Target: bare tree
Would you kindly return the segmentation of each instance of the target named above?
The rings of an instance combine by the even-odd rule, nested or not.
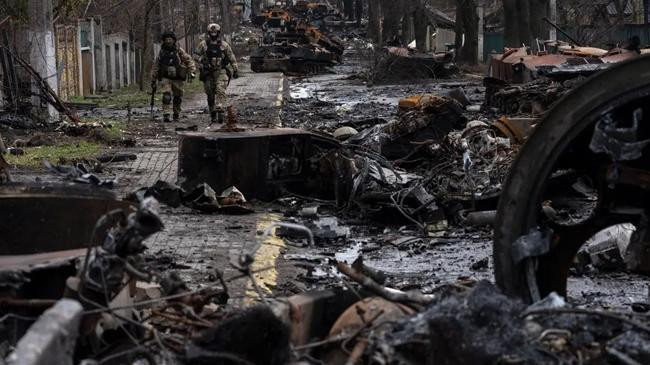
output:
[[[459,63],[474,64],[478,63],[478,22],[477,5],[475,0],[456,0],[457,7],[456,10],[456,39],[457,59]]]
[[[158,4],[160,0],[147,0],[145,5],[142,29],[142,43],[143,65],[138,82],[139,84],[139,88],[142,92],[144,90],[144,86],[151,69],[153,61],[153,57],[147,57],[147,55],[151,55],[153,54],[151,38],[151,22],[154,9],[158,9]]]
[[[429,21],[426,15],[424,5],[422,1],[418,1],[418,3],[414,10],[412,14],[414,23],[416,46],[419,51],[426,51],[427,35],[427,28],[429,24]]]
[[[402,27],[401,23],[403,15],[403,5],[404,0],[380,0],[383,18],[382,37],[382,43],[400,36],[400,34]]]
[[[625,6],[625,1],[607,2],[602,2],[590,0],[566,0],[558,3],[558,13],[560,16],[560,23],[572,32],[575,39],[582,44],[605,47],[626,40],[617,38],[621,35],[616,30],[626,22]],[[617,14],[611,14],[607,6],[612,3]]]
[[[253,19],[260,13],[260,9],[262,1],[260,0],[251,0],[251,16]]]
[[[381,9],[379,1],[374,0],[370,0],[368,3],[368,37],[374,42],[378,44],[381,43],[382,36],[381,35]]]
[[[548,27],[542,19],[548,15],[549,4],[548,0],[504,0],[504,12],[505,18],[504,22],[505,34],[504,33],[506,46],[513,47],[520,47],[524,45],[530,46],[534,43],[536,39],[546,39],[548,36]]]
[[[231,3],[230,0],[219,0],[221,19],[221,24],[224,34],[228,34],[228,33],[232,32],[232,28],[230,16]]]

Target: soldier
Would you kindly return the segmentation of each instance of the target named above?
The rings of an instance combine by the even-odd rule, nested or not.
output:
[[[163,94],[162,100],[163,118],[163,122],[169,122],[169,112],[170,106],[173,101],[173,121],[178,121],[181,109],[183,93],[183,84],[186,80],[190,81],[195,78],[195,74],[196,70],[194,62],[189,54],[176,44],[177,39],[174,33],[169,31],[162,34],[162,39],[163,43],[160,51],[152,67],[152,88],[158,80],[160,82]]]
[[[200,80],[204,82],[204,89],[206,94],[211,117],[211,123],[223,123],[225,119],[224,104],[227,99],[226,90],[231,78],[239,78],[237,62],[234,54],[229,44],[221,39],[220,29],[222,28],[217,24],[209,24],[204,40],[200,42],[197,50],[201,71],[200,76]]]

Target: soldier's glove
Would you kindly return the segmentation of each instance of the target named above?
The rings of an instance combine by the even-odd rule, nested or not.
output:
[[[234,70],[233,74],[233,78],[235,79],[239,78],[238,70]]]

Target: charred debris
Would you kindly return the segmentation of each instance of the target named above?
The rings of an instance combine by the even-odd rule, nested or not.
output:
[[[194,127],[177,127],[177,179],[117,191],[118,179],[106,175],[102,165],[138,159],[133,153],[111,153],[92,161],[44,162],[50,181],[12,182],[11,167],[2,156],[21,146],[0,146],[0,364],[559,364],[650,364],[650,298],[633,301],[622,311],[574,304],[568,295],[567,280],[596,272],[616,273],[623,282],[627,273],[650,273],[648,217],[650,178],[649,82],[626,82],[650,67],[650,59],[624,49],[601,50],[554,41],[535,53],[525,47],[492,54],[485,77],[464,73],[456,64],[455,50],[426,53],[398,45],[377,48],[364,38],[360,28],[328,2],[299,2],[266,8],[252,23],[263,31],[249,54],[252,72],[280,72],[295,76],[334,73],[348,61],[356,71],[345,79],[403,87],[405,79],[432,80],[446,85],[443,89],[426,84],[417,92],[400,94],[387,111],[367,110],[355,119],[325,118],[323,102],[283,106],[284,127],[253,128],[231,106],[225,125],[204,131]],[[231,255],[227,267],[215,267],[204,273],[209,282],[198,285],[157,260],[149,242],[166,227],[162,210],[214,216],[251,216],[262,207],[282,213],[281,219],[257,234],[257,240],[275,237],[324,263],[331,275],[318,290],[295,290],[295,295],[270,295],[259,288],[256,275],[270,268],[258,268],[251,252]],[[494,236],[494,256],[476,260],[469,269],[478,273],[494,268],[496,283],[464,277],[430,287],[394,288],[394,277],[364,262],[363,247],[350,263],[318,250],[351,244],[352,230],[374,234],[389,226],[398,234],[390,242],[412,255],[446,241],[445,231],[461,231]],[[70,119],[55,127],[62,134],[92,138],[107,125],[79,123],[77,115],[34,73],[52,104]],[[243,303],[231,289],[245,281],[256,298],[252,303]],[[617,87],[602,94],[603,82]],[[360,62],[371,53],[373,62]],[[16,55],[15,61],[30,70]]]

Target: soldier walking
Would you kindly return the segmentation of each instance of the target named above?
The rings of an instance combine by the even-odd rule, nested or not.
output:
[[[225,112],[224,105],[227,101],[227,97],[226,90],[231,78],[239,78],[236,58],[229,44],[221,39],[221,27],[217,24],[209,24],[204,40],[200,42],[197,51],[199,56],[200,74],[200,80],[204,82],[204,88],[207,98],[211,119],[211,123],[223,123],[225,119]]]
[[[194,62],[189,54],[176,44],[177,40],[176,35],[172,32],[166,32],[162,34],[162,44],[161,49],[152,67],[152,89],[155,89],[156,82],[159,82],[163,93],[162,99],[163,121],[170,122],[170,110],[173,102],[173,121],[178,121],[180,115],[183,93],[183,85],[185,81],[194,79],[196,70]]]

